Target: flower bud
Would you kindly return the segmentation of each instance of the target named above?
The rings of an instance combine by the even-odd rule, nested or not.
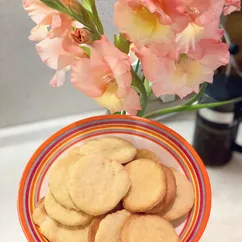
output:
[[[81,28],[76,28],[71,34],[73,40],[78,43],[81,44],[91,44],[92,42],[92,34],[87,29]]]

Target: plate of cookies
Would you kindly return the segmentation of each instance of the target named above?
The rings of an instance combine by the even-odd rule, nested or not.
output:
[[[74,123],[60,130],[44,142],[33,155],[25,168],[20,184],[18,198],[18,211],[20,223],[28,241],[45,242],[137,242],[194,242],[199,241],[206,227],[209,218],[211,206],[211,191],[209,179],[205,168],[199,157],[190,144],[174,131],[159,123],[146,119],[123,115],[105,115],[85,119]]]

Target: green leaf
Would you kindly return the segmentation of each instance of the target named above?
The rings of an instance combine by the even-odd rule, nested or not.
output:
[[[78,7],[75,8],[75,11],[69,4],[69,9],[73,17],[78,21],[84,25],[97,36],[96,37],[95,39],[100,39],[101,36],[98,30],[97,29],[92,17],[92,13],[87,10],[84,6],[77,2],[76,4],[78,4]]]
[[[91,4],[89,0],[82,0],[81,3],[88,11],[92,12],[92,8]]]
[[[140,66],[140,62],[139,58],[136,64],[135,71],[138,75],[138,71]]]
[[[85,8],[89,11],[95,23],[100,34],[103,35],[104,33],[104,31],[102,23],[99,17],[98,10],[97,12],[96,4],[95,0],[82,0],[81,2],[84,7]],[[81,0],[77,0],[79,1]]]
[[[89,47],[85,46],[80,46],[89,57],[90,57],[91,53],[91,51]]]
[[[127,54],[129,53],[130,45],[129,41],[127,39],[126,40],[122,34],[117,34],[119,35],[114,35],[114,43],[117,48],[123,52]]]
[[[98,12],[96,8],[96,6],[93,10],[93,14],[94,22],[95,22],[100,33],[102,35],[104,34],[104,30],[103,25],[99,17]]]
[[[149,81],[144,77],[143,76],[144,80],[143,82],[147,93],[148,100],[153,92],[152,87],[153,86],[151,86]]]
[[[140,99],[142,110],[138,111],[137,115],[139,116],[143,116],[146,108],[147,106],[148,99],[146,90],[143,83],[140,79],[135,71],[131,67],[132,79],[132,86],[138,93],[140,97]]]
[[[47,6],[51,8],[67,14],[70,15],[70,13],[66,7],[60,2],[59,1],[47,0],[39,0]]]
[[[147,92],[150,90],[150,83],[146,78],[144,81],[144,85]]]

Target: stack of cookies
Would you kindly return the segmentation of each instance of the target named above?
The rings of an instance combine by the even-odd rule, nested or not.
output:
[[[137,150],[129,141],[116,137],[106,137],[85,142],[83,146],[72,149],[67,156],[61,158],[51,167],[49,177],[49,189],[47,195],[39,201],[38,205],[33,214],[33,222],[40,227],[40,232],[51,242],[132,242],[136,241],[143,242],[178,242],[179,238],[170,222],[184,216],[192,209],[194,202],[194,192],[191,184],[184,175],[173,169],[163,165],[157,156],[149,150]]]

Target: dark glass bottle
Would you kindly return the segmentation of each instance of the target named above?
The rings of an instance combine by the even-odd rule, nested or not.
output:
[[[205,164],[211,166],[217,166],[226,164],[231,160],[233,152],[234,151],[242,152],[242,148],[235,143],[242,114],[242,102],[239,103],[226,105],[210,109],[202,109],[197,112],[195,129],[193,141],[193,146]],[[204,96],[200,101],[203,103],[208,103],[229,100],[237,97],[242,96],[242,82],[241,78],[232,77],[227,78],[222,74],[215,75],[214,84],[209,84]]]
[[[233,151],[235,150],[236,146],[235,142],[237,135],[239,124],[239,119],[236,115],[236,105],[227,105],[219,108],[213,109],[204,109],[197,112],[196,123],[193,142],[193,146],[198,153],[205,164],[211,166],[216,166],[223,165],[227,163],[231,160]]]

